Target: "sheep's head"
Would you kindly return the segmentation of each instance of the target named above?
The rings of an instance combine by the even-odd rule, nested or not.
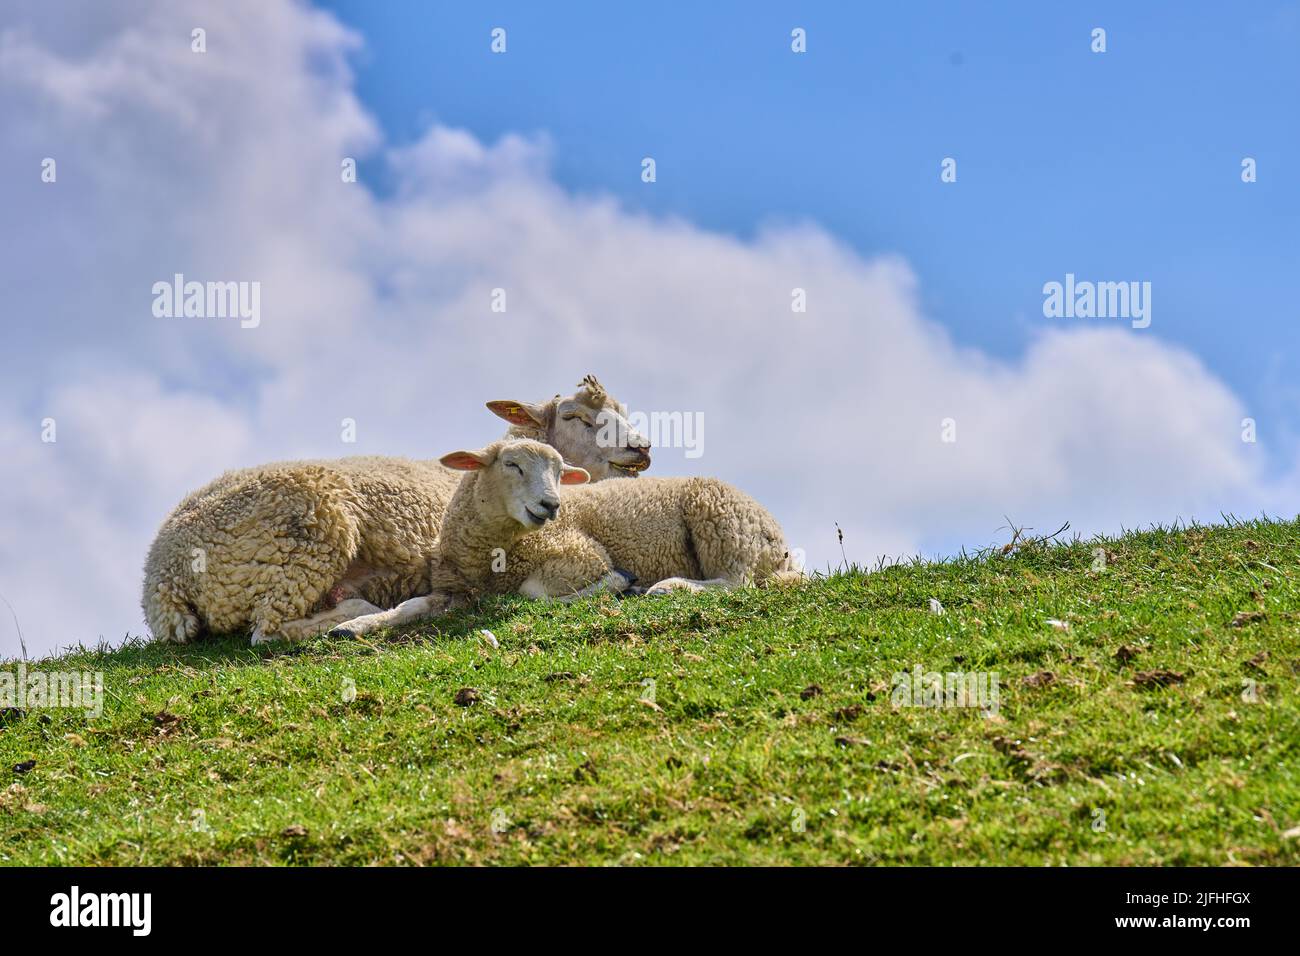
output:
[[[450,469],[479,473],[475,490],[475,506],[507,515],[526,530],[536,530],[557,515],[560,507],[559,484],[584,484],[590,477],[584,469],[566,464],[558,451],[547,444],[530,439],[508,439],[494,443],[479,451],[457,451],[444,456],[439,461]]]
[[[593,375],[587,375],[574,394],[567,397],[557,396],[549,402],[495,401],[486,404],[489,409],[512,424],[511,436],[529,438],[549,444],[559,451],[564,460],[585,469],[593,482],[611,477],[635,477],[650,466],[649,442],[628,424],[626,407],[611,396]]]

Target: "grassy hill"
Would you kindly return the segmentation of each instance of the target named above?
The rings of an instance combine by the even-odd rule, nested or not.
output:
[[[74,653],[39,665],[44,670],[103,670],[108,694],[102,717],[55,709],[0,712],[0,862],[9,864],[332,863],[1300,864],[1300,522],[1249,522],[1227,527],[1157,530],[1072,545],[1027,544],[981,557],[836,575],[800,588],[544,605],[511,600],[381,638],[254,650],[235,638],[182,648],[151,646]],[[998,709],[892,706],[893,674],[935,671],[998,673]],[[499,649],[477,636],[491,628]]]

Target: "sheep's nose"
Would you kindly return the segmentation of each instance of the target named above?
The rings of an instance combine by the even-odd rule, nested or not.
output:
[[[560,505],[559,499],[548,499],[540,500],[540,505],[551,519],[555,518],[558,512]]]

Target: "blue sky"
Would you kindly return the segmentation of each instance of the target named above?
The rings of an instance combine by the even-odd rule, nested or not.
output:
[[[762,224],[814,220],[866,255],[899,252],[919,274],[923,310],[964,342],[995,355],[1014,355],[1042,325],[1042,283],[1072,271],[1080,278],[1152,281],[1154,335],[1190,348],[1244,398],[1265,436],[1281,439],[1300,433],[1300,313],[1293,286],[1300,261],[1300,11],[1295,3],[1209,4],[864,4],[708,3],[674,14],[671,5],[574,3],[459,4],[330,0],[323,5],[364,34],[367,50],[356,59],[359,95],[396,143],[416,138],[431,121],[467,129],[490,142],[509,132],[544,133],[554,142],[554,178],[573,191],[614,193],[628,208],[678,215],[707,228],[749,237]],[[489,32],[498,25],[508,30],[508,55],[489,54]],[[788,34],[795,25],[807,29],[809,53],[792,55]],[[949,155],[958,161],[958,183],[939,183],[939,162]],[[1246,155],[1258,160],[1259,182],[1242,184],[1239,164]],[[642,184],[639,163],[646,154],[657,159],[658,183]],[[1096,25],[1107,29],[1107,53],[1092,54],[1089,34]]]

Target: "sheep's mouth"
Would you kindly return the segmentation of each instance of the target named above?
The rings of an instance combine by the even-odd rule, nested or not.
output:
[[[536,514],[529,508],[525,507],[525,510],[531,520],[531,522],[537,526],[545,524],[549,516]]]
[[[643,471],[649,467],[651,463],[651,458],[647,455],[643,454],[632,462],[624,463],[610,461],[610,466],[613,470],[631,477],[637,477],[641,471]]]

